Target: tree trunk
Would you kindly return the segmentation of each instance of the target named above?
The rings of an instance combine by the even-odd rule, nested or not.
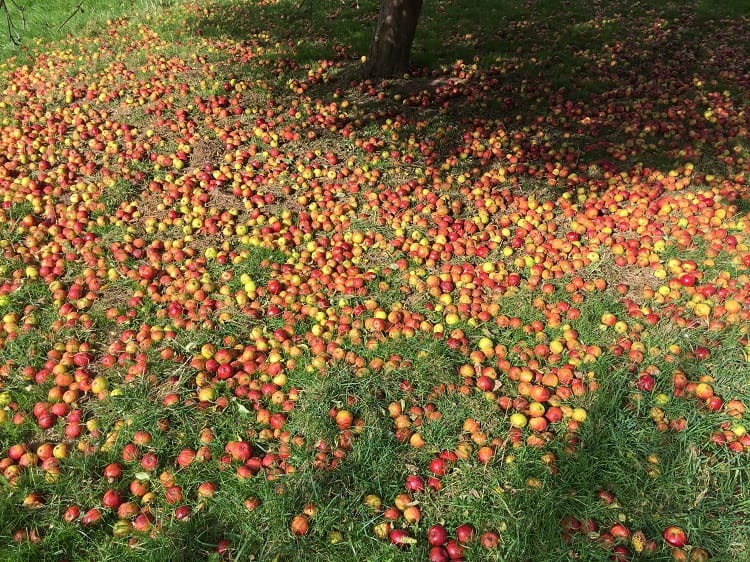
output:
[[[367,77],[374,78],[383,78],[405,73],[409,66],[411,47],[415,34],[423,0],[383,0],[379,14],[377,26],[366,62],[364,70]]]

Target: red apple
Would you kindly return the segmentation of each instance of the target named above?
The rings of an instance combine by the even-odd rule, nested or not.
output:
[[[121,493],[117,490],[111,489],[105,492],[102,499],[102,505],[110,509],[116,510],[123,502],[123,498]]]
[[[441,546],[432,546],[428,553],[428,562],[449,562],[450,558],[448,554],[447,549]]]
[[[187,505],[182,505],[175,508],[174,513],[174,518],[179,521],[187,521],[190,517],[192,513],[192,509]]]
[[[71,523],[78,519],[80,515],[80,508],[74,505],[67,508],[63,514],[63,520],[68,523]]]
[[[465,554],[465,548],[454,539],[450,539],[445,543],[445,548],[449,555],[450,559],[455,560],[462,559]]]
[[[630,531],[627,527],[620,523],[616,523],[610,527],[609,531],[612,536],[617,539],[628,539],[630,536]]]
[[[665,541],[671,546],[677,548],[682,548],[688,543],[687,536],[684,530],[676,526],[669,526],[663,530],[662,535]]]
[[[652,375],[648,374],[642,374],[638,379],[636,383],[636,387],[640,390],[644,392],[652,392],[655,386],[655,379]]]
[[[440,457],[436,457],[431,460],[429,467],[430,472],[437,476],[443,476],[447,473],[448,467],[448,462],[444,459]]]
[[[165,498],[168,503],[173,505],[181,502],[183,498],[183,494],[182,489],[179,485],[170,485],[165,490]]]
[[[133,522],[133,528],[139,532],[148,532],[152,528],[155,518],[153,514],[149,510],[144,510],[136,516]]]
[[[409,534],[406,530],[397,528],[390,531],[388,536],[392,544],[404,548],[416,543],[418,541],[409,535]]]
[[[410,492],[420,492],[424,490],[425,484],[424,480],[418,475],[411,474],[405,478],[405,489]]]
[[[447,530],[443,525],[435,524],[428,528],[427,535],[427,539],[429,544],[435,546],[440,546],[444,545],[448,538],[448,534]]]
[[[466,543],[470,541],[474,538],[476,531],[473,525],[466,523],[457,527],[455,531],[456,537],[458,541],[462,543]]]
[[[101,521],[102,516],[101,511],[97,508],[91,508],[84,514],[81,520],[81,523],[86,526],[92,526],[96,524]]]

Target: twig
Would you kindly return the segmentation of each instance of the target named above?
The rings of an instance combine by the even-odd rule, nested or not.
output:
[[[3,11],[5,16],[9,38],[14,45],[20,45],[20,35],[17,30],[9,10],[6,0],[0,0],[0,10]],[[13,0],[9,0],[14,7],[21,13],[23,24],[25,29],[25,18],[23,13],[23,9],[18,6]]]
[[[7,28],[7,33],[9,38],[14,45],[20,45],[21,41],[21,36],[10,12],[9,5],[16,9],[20,13],[21,28],[24,32],[27,29],[24,7],[14,0],[0,0],[0,11],[5,17]],[[79,2],[72,12],[57,28],[58,33],[78,12],[83,13],[83,5],[85,0],[79,0]]]
[[[57,30],[58,32],[79,12],[83,13],[83,6],[84,0],[80,0],[78,4],[70,15],[58,26]]]

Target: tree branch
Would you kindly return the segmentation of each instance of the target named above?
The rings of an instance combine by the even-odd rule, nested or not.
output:
[[[58,26],[57,31],[59,32],[78,12],[83,13],[83,6],[84,0],[80,0],[78,4],[70,15]]]
[[[11,13],[10,6],[17,10],[20,16],[20,30],[25,31],[27,26],[26,21],[24,7],[15,0],[0,0],[0,13],[4,16],[7,29],[7,33],[8,37],[13,44],[17,46],[21,44],[21,33],[14,20],[14,16]],[[83,7],[85,0],[79,0],[78,4],[67,18],[57,27],[58,33],[63,27],[69,23],[76,14],[84,12]]]
[[[0,0],[0,11],[2,11],[5,17],[6,21],[8,36],[11,41],[14,45],[19,45],[21,37],[14,22],[7,3],[6,0]],[[25,31],[26,25],[25,15],[22,7],[21,7],[13,0],[8,0],[12,6],[18,10],[21,15],[22,26]]]

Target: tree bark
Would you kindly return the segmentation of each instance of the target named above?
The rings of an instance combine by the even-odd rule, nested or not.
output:
[[[405,73],[409,67],[411,49],[417,26],[423,0],[383,0],[379,15],[376,29],[365,65],[364,71],[366,76],[372,78],[383,78]]]

